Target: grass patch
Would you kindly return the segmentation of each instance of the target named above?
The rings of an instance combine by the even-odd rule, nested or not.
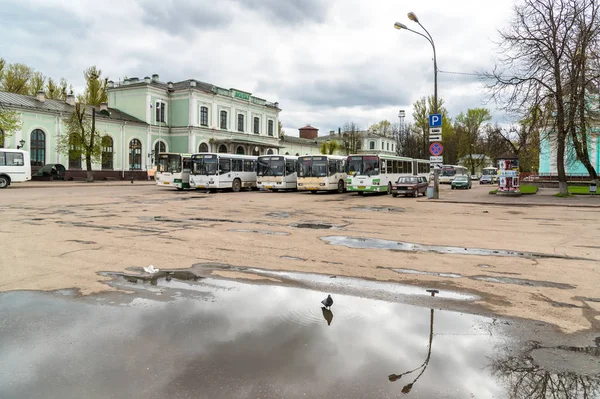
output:
[[[568,188],[569,194],[576,195],[590,195],[589,186],[587,185],[585,186],[569,186]]]
[[[537,193],[538,189],[538,187],[534,185],[521,185],[520,188],[520,193],[523,195],[532,195]],[[488,193],[492,195],[497,194],[498,190],[497,189],[489,191],[490,192]]]
[[[498,189],[489,191],[489,194],[495,194],[499,191],[497,190]]]

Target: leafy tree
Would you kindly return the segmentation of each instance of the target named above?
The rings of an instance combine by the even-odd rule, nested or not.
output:
[[[333,140],[331,141],[326,141],[321,144],[321,146],[320,150],[321,154],[325,154],[332,155],[337,151],[340,146],[339,142]]]
[[[475,175],[475,169],[483,165],[486,159],[480,156],[474,158],[473,154],[482,154],[484,151],[481,139],[481,128],[484,123],[491,121],[491,115],[488,109],[482,108],[476,108],[474,109],[468,109],[466,114],[461,112],[456,118],[455,124],[459,141],[459,156],[463,157],[467,156],[467,165],[471,170],[471,174]]]
[[[280,120],[278,120],[278,136],[281,140],[282,139],[285,137],[285,131],[283,129],[282,121]]]
[[[8,109],[0,105],[0,133],[5,133],[0,135],[0,148],[3,148],[5,144],[4,141],[7,138],[12,136],[16,131],[21,129],[22,124],[21,119],[19,113]]]
[[[85,104],[93,106],[99,106],[100,104],[108,101],[107,88],[108,78],[102,78],[102,71],[95,66],[93,66],[84,71],[84,76],[86,83],[86,88],[84,94],[84,98]]]
[[[434,113],[435,106],[433,96],[423,97],[413,104],[413,118],[414,122],[410,132],[415,135],[409,144],[410,151],[405,155],[414,158],[429,159],[429,114]],[[447,110],[443,105],[445,100],[438,98],[438,109],[440,114],[442,114],[442,142],[444,146],[444,154],[445,163],[449,163],[457,158],[457,145],[454,139],[454,128],[450,117]]]
[[[61,78],[59,83],[56,83],[52,78],[48,78],[45,91],[46,93],[46,98],[61,100],[65,101],[68,93],[67,90],[68,86],[67,79]],[[72,84],[70,87],[70,92],[72,95],[73,89],[72,91]]]
[[[34,96],[39,92],[37,91],[43,90],[45,86],[46,82],[46,77],[40,72],[35,71],[37,72],[33,72],[30,78],[27,86],[28,86],[29,95]]]
[[[372,133],[377,134],[384,137],[391,137],[393,132],[392,125],[388,120],[383,120],[378,123],[372,125],[368,128],[368,132]]]
[[[3,67],[2,79],[0,83],[0,91],[26,95],[29,94],[29,87],[28,85],[29,81],[33,75],[33,70],[25,64],[15,63]]]
[[[341,143],[341,147],[346,155],[355,154],[361,149],[363,136],[356,123],[352,122],[347,122],[344,126],[342,130]]]
[[[59,152],[70,155],[68,157],[83,157],[86,163],[87,179],[88,182],[94,182],[92,167],[92,162],[100,162],[101,159],[103,138],[96,128],[95,121],[95,108],[91,107],[87,108],[85,104],[85,97],[79,96],[71,114],[63,120],[65,127],[65,133],[61,135],[57,138],[57,148]]]

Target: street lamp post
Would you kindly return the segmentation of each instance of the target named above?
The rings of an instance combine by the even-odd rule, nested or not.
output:
[[[425,31],[426,35],[416,31],[409,28],[405,25],[401,23],[397,22],[393,25],[396,29],[400,30],[404,29],[419,35],[425,38],[431,45],[433,50],[434,72],[434,113],[438,114],[439,110],[438,106],[437,85],[437,61],[435,44],[431,35],[423,26],[419,21],[415,13],[409,11],[408,18],[416,23]],[[434,182],[433,199],[439,199],[439,169],[435,168],[434,171]]]

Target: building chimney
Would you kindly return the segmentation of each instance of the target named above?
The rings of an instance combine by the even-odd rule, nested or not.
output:
[[[103,102],[101,103],[100,104],[100,111],[107,111],[108,113],[108,103],[104,102]]]
[[[127,78],[128,79],[124,79],[123,84],[124,85],[129,85],[129,79]]]
[[[159,82],[159,75],[157,74],[153,74],[152,77],[152,81],[155,83]]]
[[[144,78],[144,82],[147,84],[150,84],[151,82],[151,78],[147,76]]]
[[[43,90],[39,90],[37,93],[37,100],[43,103],[44,101],[45,103],[45,94]]]
[[[66,103],[69,105],[74,106],[75,104],[75,96],[72,94],[68,94],[66,98]]]
[[[129,79],[129,81],[131,84],[139,82],[139,79],[137,77],[133,77]]]
[[[310,139],[315,140],[318,136],[318,129],[311,126],[312,125],[308,125],[304,127],[299,129],[299,134],[300,138],[306,139]]]
[[[192,80],[190,80],[190,87],[196,87],[196,81]]]
[[[274,105],[276,108],[279,108],[279,103],[277,102],[275,102]]]
[[[168,83],[167,81],[167,85],[169,89],[173,89],[173,82],[169,81]]]
[[[114,88],[114,81],[110,80],[106,83],[108,84],[108,88]]]

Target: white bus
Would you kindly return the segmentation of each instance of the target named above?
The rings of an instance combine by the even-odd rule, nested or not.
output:
[[[350,155],[347,159],[347,191],[357,191],[361,195],[365,192],[384,192],[391,193],[392,185],[400,176],[413,176],[412,165],[413,159],[409,158],[376,154],[368,155]]]
[[[172,187],[181,190],[190,188],[191,158],[192,154],[166,153],[160,153],[158,156],[158,163],[155,176],[156,185],[160,187]]]
[[[487,167],[482,169],[482,179],[484,175],[487,178],[483,179],[490,182],[491,183],[497,183],[498,177],[498,169],[495,167]]]
[[[30,156],[28,152],[22,150],[8,149],[0,149],[0,189],[6,188],[11,184],[17,182],[31,181],[31,173]]]
[[[429,160],[419,159],[413,159],[412,164],[412,174],[416,176],[426,177],[429,181],[430,177],[430,162]]]
[[[314,155],[310,156],[300,156],[298,159],[298,191],[309,191],[313,193],[320,191],[336,191],[342,194],[346,189],[346,157],[333,155]]]
[[[256,188],[256,163],[257,157],[253,156],[221,153],[198,153],[191,156],[192,170],[190,177],[190,187],[193,189],[208,189],[213,192],[219,189],[231,189],[235,192],[239,192],[243,188]]]
[[[274,192],[281,190],[295,190],[297,187],[296,156],[282,155],[264,155],[257,158],[257,187],[260,189],[268,189]]]
[[[439,184],[451,184],[455,177],[460,175],[469,176],[467,168],[463,166],[453,165],[442,165],[439,178]]]

